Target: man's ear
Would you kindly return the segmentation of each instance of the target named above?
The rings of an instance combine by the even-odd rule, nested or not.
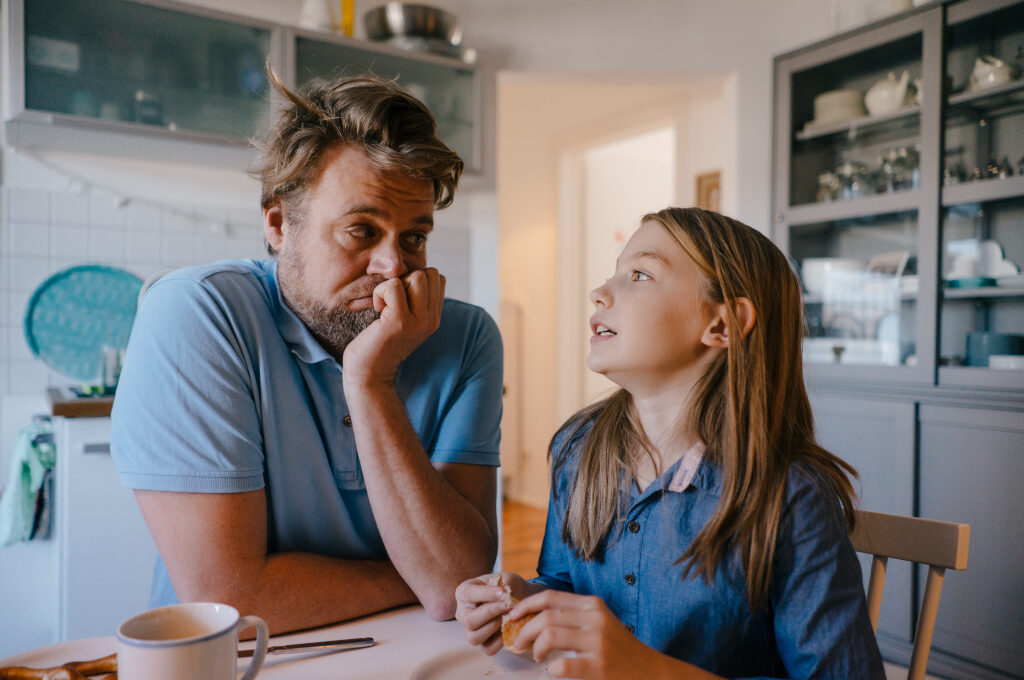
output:
[[[709,347],[724,348],[729,347],[729,333],[726,314],[726,307],[724,303],[714,307],[714,315],[702,335],[701,342]],[[752,329],[756,320],[756,312],[750,298],[740,297],[735,299],[734,313],[741,331],[741,336],[746,337]]]
[[[275,251],[280,251],[284,238],[284,233],[283,229],[284,221],[284,214],[281,199],[276,199],[262,210],[264,235],[267,242]]]

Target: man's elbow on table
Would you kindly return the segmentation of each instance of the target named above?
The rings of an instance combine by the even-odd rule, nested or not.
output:
[[[421,603],[428,616],[435,621],[446,621],[454,618],[456,609],[456,603],[453,590],[451,593],[439,593],[435,596],[425,597],[421,599]]]

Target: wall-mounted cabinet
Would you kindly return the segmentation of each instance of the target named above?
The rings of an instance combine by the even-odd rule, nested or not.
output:
[[[1023,525],[1014,487],[1024,460],[1019,423],[1024,422],[1024,185],[1024,3],[1020,0],[940,0],[775,59],[773,239],[790,254],[805,287],[805,365],[821,442],[861,470],[862,508],[972,524],[971,555],[966,573],[948,574],[928,671],[949,678],[1023,678],[1019,641],[1024,637],[1024,620],[1006,612],[1022,602],[1019,582],[1004,565],[1015,564]],[[896,598],[881,624],[879,638],[885,657],[906,664],[924,574],[919,569],[887,584],[886,598]]]
[[[263,68],[267,58],[286,83],[300,86],[314,76],[371,71],[393,78],[423,100],[436,116],[442,138],[460,153],[471,170],[479,169],[479,107],[476,69],[456,59],[402,50],[316,32],[309,32],[166,0],[83,0],[71,3],[54,0],[11,0],[7,5],[8,46],[5,130],[7,143],[15,147],[59,150],[244,167],[252,160],[248,141],[268,126],[275,100]]]

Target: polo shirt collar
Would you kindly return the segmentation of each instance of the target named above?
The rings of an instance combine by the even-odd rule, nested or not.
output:
[[[280,333],[294,355],[307,364],[313,364],[328,360],[335,361],[333,357],[322,347],[306,326],[290,307],[284,301],[277,279],[277,266],[278,262],[276,257],[267,263],[266,268],[272,299],[276,301],[275,308],[275,319]]]

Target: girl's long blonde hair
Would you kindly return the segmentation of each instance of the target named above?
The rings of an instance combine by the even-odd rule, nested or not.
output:
[[[803,315],[800,286],[783,253],[765,236],[744,224],[716,213],[695,208],[669,208],[642,218],[663,225],[697,266],[702,276],[702,298],[709,304],[726,306],[729,345],[694,388],[692,412],[684,414],[706,447],[705,456],[722,468],[722,493],[713,516],[680,558],[685,564],[684,576],[700,574],[709,582],[729,551],[737,551],[746,577],[749,602],[755,610],[767,602],[777,535],[784,504],[787,472],[796,461],[819,473],[837,496],[850,529],[854,523],[854,491],[848,476],[857,477],[854,468],[815,443],[812,413],[803,382],[801,348]],[[608,398],[575,414],[564,427],[572,434],[593,420],[592,428],[583,445],[578,471],[570,491],[561,537],[584,559],[598,559],[605,541],[615,540],[623,511],[622,480],[631,481],[641,457],[653,455],[653,447],[645,436],[631,395],[621,388]],[[745,338],[734,312],[738,297],[749,298],[756,312],[756,322]],[[569,435],[559,452],[549,451],[555,462],[554,478],[574,437]]]

